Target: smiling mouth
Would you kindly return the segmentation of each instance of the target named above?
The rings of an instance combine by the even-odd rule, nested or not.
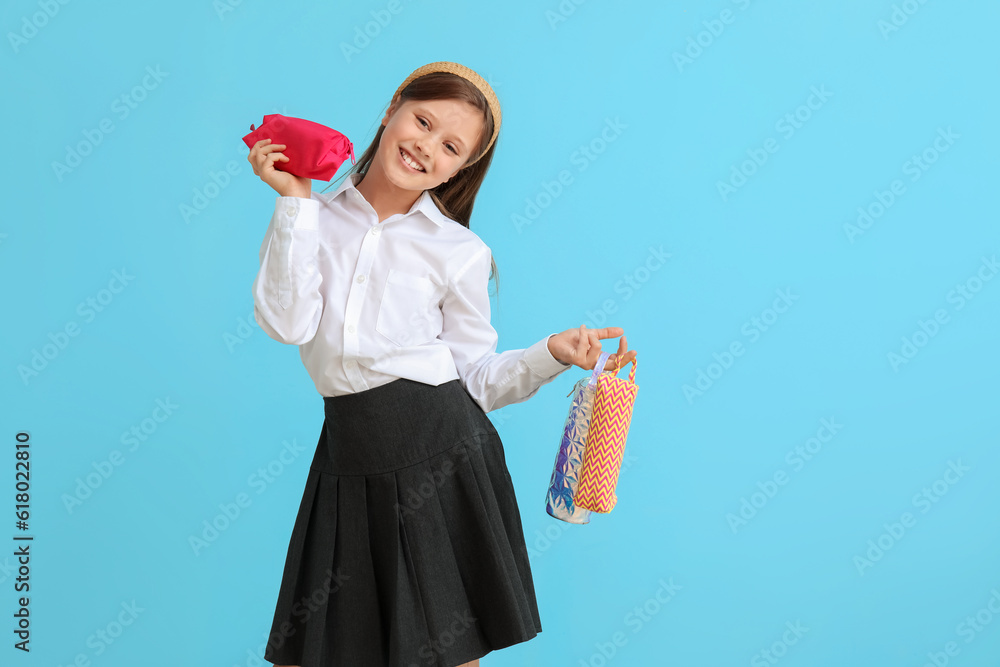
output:
[[[406,164],[416,171],[423,172],[427,171],[409,155],[404,149],[400,148],[399,151],[401,157]]]

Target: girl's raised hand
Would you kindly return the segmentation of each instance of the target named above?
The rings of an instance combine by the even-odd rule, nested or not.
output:
[[[621,337],[617,352],[609,357],[603,370],[614,370],[617,366],[623,368],[638,356],[636,350],[627,350],[627,341],[622,327],[608,327],[588,330],[584,324],[578,329],[570,329],[549,338],[549,352],[561,363],[576,365],[586,370],[593,370],[602,351],[600,340]]]
[[[311,179],[307,177],[299,177],[287,172],[275,169],[274,163],[279,160],[288,162],[289,158],[280,152],[287,145],[281,144],[272,144],[270,139],[262,139],[254,144],[249,153],[248,160],[252,166],[254,174],[259,176],[263,181],[274,189],[279,195],[304,198],[310,198],[312,189]]]

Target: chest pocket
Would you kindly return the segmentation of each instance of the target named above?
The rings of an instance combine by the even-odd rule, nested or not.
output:
[[[418,345],[432,340],[441,332],[442,322],[442,315],[437,303],[436,285],[427,277],[403,272],[390,268],[382,295],[375,330],[398,346]]]

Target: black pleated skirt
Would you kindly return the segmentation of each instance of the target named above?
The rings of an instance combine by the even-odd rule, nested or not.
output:
[[[263,659],[275,664],[308,667],[454,667],[498,649],[529,640],[542,631],[520,516],[500,437],[486,415],[457,379],[435,386],[401,378],[366,391],[324,399],[325,418],[290,538],[271,631]]]

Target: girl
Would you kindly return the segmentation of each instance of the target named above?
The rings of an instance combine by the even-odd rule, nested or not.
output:
[[[370,146],[331,195],[312,192],[311,181],[273,168],[286,146],[264,139],[253,146],[248,157],[255,174],[280,194],[260,251],[260,270],[253,284],[256,321],[271,338],[296,346],[324,402],[324,420],[289,544],[265,659],[280,666],[323,667],[478,667],[478,659],[491,651],[532,639],[541,628],[520,516],[501,440],[485,413],[529,398],[571,366],[593,370],[604,339],[621,336],[618,353],[622,367],[634,358],[620,327],[571,329],[548,336],[525,349],[497,353],[487,287],[495,269],[490,248],[468,228],[474,200],[490,164],[502,117],[494,90],[476,72],[456,63],[438,62],[417,69],[398,88]],[[604,368],[615,368],[614,355]]]

